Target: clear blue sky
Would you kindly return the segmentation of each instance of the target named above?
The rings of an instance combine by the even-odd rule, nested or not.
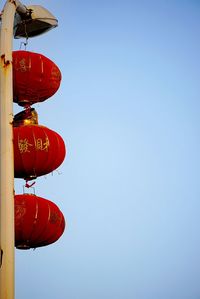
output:
[[[36,3],[27,1],[23,4],[40,4],[49,9],[59,20],[59,27],[45,35],[30,40],[27,50],[41,53],[51,59],[60,67],[63,76],[61,88],[52,98],[43,103],[34,106],[38,112],[40,123],[62,134],[68,149],[68,156],[58,172],[36,181],[36,194],[54,201],[62,210],[66,218],[68,226],[62,238],[53,245],[35,250],[25,251],[16,250],[16,299],[200,299],[200,293],[200,212],[200,157],[199,121],[200,107],[200,2],[196,0],[128,0],[120,1],[106,0],[96,1],[86,0],[54,1],[41,0]],[[23,180],[16,180],[16,193],[23,193]],[[14,42],[14,48],[19,50],[20,40]],[[15,112],[20,110],[15,103]]]

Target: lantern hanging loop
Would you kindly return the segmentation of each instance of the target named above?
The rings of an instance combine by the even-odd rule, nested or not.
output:
[[[27,183],[30,181],[26,180],[25,188],[26,186],[26,188],[30,188],[34,185],[35,185],[36,182],[32,182],[31,184]]]
[[[30,184],[29,181],[29,180],[24,181],[26,182],[24,186],[23,184],[23,194],[27,194],[28,193],[24,191],[27,190],[24,188],[31,189],[32,190],[32,194],[36,195],[35,194],[35,187],[32,187],[37,183],[35,181]]]
[[[21,42],[20,45],[19,51],[20,50],[22,50],[22,46],[24,46],[24,50],[26,51],[26,48],[28,44],[28,37],[25,42]]]
[[[24,47],[25,52],[26,51],[28,43],[28,34],[27,34],[25,42],[21,42],[20,45],[19,51],[20,50],[22,50],[22,44]]]

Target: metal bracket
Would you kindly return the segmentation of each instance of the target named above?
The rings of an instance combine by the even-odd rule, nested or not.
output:
[[[0,267],[1,269],[3,258],[3,251],[4,250],[0,249]]]

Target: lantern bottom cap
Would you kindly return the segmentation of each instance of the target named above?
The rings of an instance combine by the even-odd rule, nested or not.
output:
[[[31,247],[26,244],[18,244],[20,245],[16,245],[17,250],[18,249],[27,250],[31,248]]]

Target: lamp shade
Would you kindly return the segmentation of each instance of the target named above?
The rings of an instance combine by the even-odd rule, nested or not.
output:
[[[57,65],[52,61],[48,58],[41,54],[25,51],[13,51],[13,101],[21,106],[29,106],[33,104],[38,102],[42,102],[54,95],[58,89],[60,85],[61,81],[61,73]]]
[[[34,5],[26,7],[28,14],[20,14],[20,12],[16,12],[15,16],[14,25],[14,37],[17,38],[21,38],[34,37],[44,33],[58,26],[58,20],[45,8],[39,5]]]
[[[55,242],[60,238],[64,231],[65,227],[65,220],[63,215],[59,208],[51,201],[37,196],[33,194],[20,194],[15,196],[15,246],[19,249],[26,249],[35,248],[48,245]]]

